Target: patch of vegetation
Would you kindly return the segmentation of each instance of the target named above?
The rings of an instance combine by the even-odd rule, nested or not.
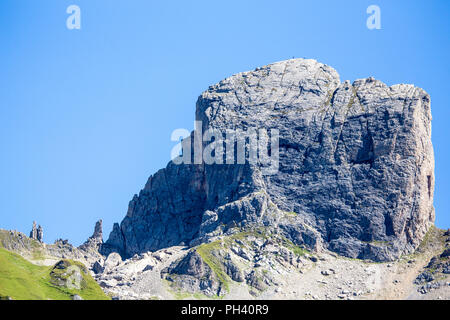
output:
[[[71,300],[72,295],[76,294],[80,296],[85,300],[107,300],[109,299],[91,276],[87,272],[86,267],[80,263],[68,260],[63,260],[69,266],[75,266],[81,269],[82,285],[80,289],[70,289],[66,287],[57,285],[54,281],[56,273],[63,274],[63,269],[59,269],[59,271],[55,272],[56,266],[38,266],[31,263],[20,256],[4,249],[0,248],[0,296],[6,297],[10,297],[15,300]]]
[[[230,236],[228,239],[233,241],[234,240],[244,240],[249,237],[261,238],[266,240],[268,237],[267,231],[266,229],[262,227],[258,227],[258,228],[243,230]]]
[[[433,250],[433,245],[443,246],[445,243],[445,238],[443,235],[445,231],[437,228],[433,224],[429,229],[422,240],[420,244],[417,248],[412,254],[402,257],[402,259],[406,261],[409,259],[415,258],[424,253],[430,252],[430,250]]]
[[[298,256],[303,256],[309,253],[309,251],[301,247],[295,245],[290,248],[292,252]]]
[[[285,237],[281,236],[281,244],[288,249],[298,256],[311,255],[311,252],[305,248],[294,244],[293,242]]]
[[[392,246],[392,243],[389,241],[382,241],[378,240],[375,240],[371,241],[363,241],[364,243],[376,246],[381,246],[385,247],[388,246]]]
[[[0,247],[4,247],[4,243],[7,237],[6,232],[5,230],[0,230]]]
[[[286,212],[284,213],[288,216],[295,217],[299,215],[295,212],[291,211],[292,212]]]
[[[386,262],[378,262],[367,259],[354,258],[348,257],[341,255],[336,255],[337,260],[338,259],[350,261],[353,261],[368,265],[372,265],[388,263]]]
[[[84,289],[87,287],[87,283],[82,274],[87,274],[87,270],[85,266],[81,263],[70,260],[62,260],[53,267],[50,273],[50,282],[55,286],[71,288]]]
[[[245,241],[249,237],[253,237],[262,239],[266,240],[269,239],[280,244],[290,250],[298,256],[312,255],[310,251],[305,248],[301,246],[295,245],[292,241],[281,235],[269,234],[266,228],[259,227],[251,230],[244,231],[234,234],[226,239],[225,242],[228,248],[231,244],[236,244],[236,240],[240,240],[241,242]],[[286,212],[287,214],[298,215],[294,212],[290,213]]]
[[[45,256],[41,249],[37,249],[32,251],[32,259],[37,261],[40,260],[44,260],[45,258]]]
[[[196,250],[199,255],[200,255],[202,259],[211,269],[225,289],[225,291],[229,292],[229,285],[230,279],[228,275],[224,272],[222,264],[220,260],[215,254],[222,246],[222,241],[217,241],[213,242],[200,245]]]
[[[426,249],[434,237],[436,233],[436,231],[440,231],[434,226],[431,226],[425,235],[417,250],[421,252],[426,251]]]
[[[30,259],[35,260],[45,260],[45,249],[39,241],[32,239],[21,233],[16,231],[0,230],[0,247],[13,252],[17,252],[24,256],[30,257]]]

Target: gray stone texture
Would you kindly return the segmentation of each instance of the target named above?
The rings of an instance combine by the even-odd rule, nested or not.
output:
[[[43,243],[43,227],[42,229],[41,225],[37,226],[35,221],[33,221],[33,224],[32,229],[30,233],[30,237],[31,239],[39,241],[41,243]]]
[[[207,89],[197,100],[196,120],[203,122],[203,130],[210,128],[247,130],[253,128],[279,129],[280,133],[279,151],[280,155],[279,171],[273,175],[262,175],[259,165],[194,165],[169,163],[167,167],[150,177],[145,187],[130,203],[127,215],[121,223],[115,225],[109,239],[101,248],[106,253],[116,251],[125,257],[147,251],[152,251],[182,243],[196,245],[222,234],[255,226],[265,226],[282,233],[293,242],[317,250],[327,249],[348,257],[385,261],[413,251],[421,241],[434,220],[433,196],[434,188],[434,158],[431,140],[431,121],[430,98],[425,91],[412,85],[403,84],[390,86],[372,78],[341,82],[338,73],[332,68],[314,60],[294,59],[272,64],[232,76]]]

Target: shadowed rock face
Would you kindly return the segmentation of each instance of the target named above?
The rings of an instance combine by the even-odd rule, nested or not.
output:
[[[38,241],[41,243],[43,243],[43,229],[40,224],[37,228],[36,223],[37,222],[33,222],[33,226],[31,231],[30,234],[30,238]]]
[[[262,176],[259,166],[248,165],[176,165],[172,162],[149,179],[144,189],[130,203],[127,215],[120,225],[116,225],[102,250],[106,252],[117,251],[125,256],[184,243],[195,245],[239,227],[266,226],[275,229],[297,244],[302,244],[312,249],[326,248],[348,257],[370,259],[378,261],[390,260],[415,249],[434,221],[433,197],[434,185],[434,159],[431,141],[431,122],[430,97],[425,91],[412,85],[395,85],[390,87],[372,78],[341,83],[335,69],[312,60],[295,59],[280,62],[230,77],[211,87],[200,96],[197,102],[196,119],[203,122],[203,128],[232,129],[271,128],[280,130],[280,161],[278,174]]]

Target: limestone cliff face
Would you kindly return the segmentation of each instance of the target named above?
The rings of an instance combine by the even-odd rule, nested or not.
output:
[[[102,247],[104,252],[116,251],[126,256],[179,244],[196,245],[222,234],[231,233],[238,229],[264,226],[282,234],[295,243],[317,250],[328,249],[348,257],[370,259],[378,261],[391,260],[416,248],[434,221],[433,197],[434,187],[434,159],[431,141],[431,122],[430,97],[425,91],[412,85],[395,85],[390,87],[372,78],[341,83],[337,71],[313,60],[295,59],[276,63],[230,77],[211,87],[198,98],[195,118],[203,123],[203,128],[231,129],[272,128],[280,131],[279,150],[280,157],[278,173],[271,175],[262,175],[260,166],[247,164],[239,165],[177,165],[172,162],[149,178],[145,187],[130,203],[128,213],[120,225],[116,225],[108,240]]]

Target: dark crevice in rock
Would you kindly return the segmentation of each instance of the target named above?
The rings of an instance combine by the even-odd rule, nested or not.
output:
[[[395,236],[395,232],[394,230],[393,223],[392,219],[389,214],[385,214],[384,218],[385,232],[387,236]]]

